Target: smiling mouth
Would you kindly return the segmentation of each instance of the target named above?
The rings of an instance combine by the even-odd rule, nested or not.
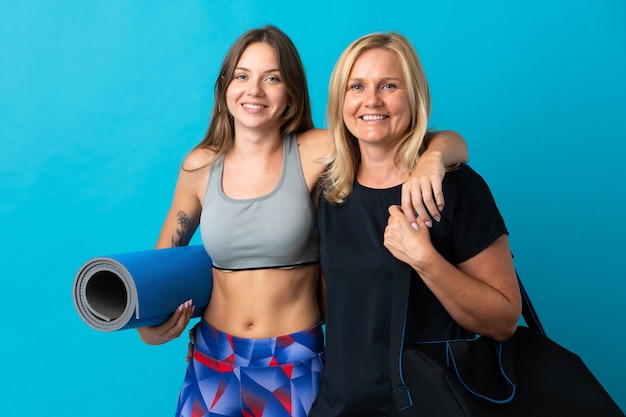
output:
[[[376,121],[383,120],[389,117],[390,116],[382,115],[364,115],[360,117],[360,118],[365,121]]]
[[[260,110],[264,108],[265,107],[264,105],[252,104],[243,104],[242,106],[247,109],[254,110]]]

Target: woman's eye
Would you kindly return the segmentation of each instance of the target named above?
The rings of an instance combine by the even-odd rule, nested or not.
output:
[[[395,89],[396,87],[396,85],[395,84],[387,83],[382,85],[382,89],[390,90],[391,89]]]
[[[274,83],[280,82],[280,79],[276,76],[270,76],[265,79],[269,82]]]
[[[239,74],[234,76],[234,79],[241,80],[246,80],[247,78],[248,77],[244,74]]]
[[[359,91],[363,89],[363,86],[359,84],[353,84],[349,86],[349,90],[355,91]]]

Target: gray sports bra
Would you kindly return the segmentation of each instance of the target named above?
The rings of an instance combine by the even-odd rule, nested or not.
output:
[[[268,194],[257,198],[247,199],[232,199],[225,195],[222,188],[223,164],[224,156],[216,161],[211,168],[200,220],[200,230],[203,243],[216,268],[227,270],[240,270],[296,266],[319,261],[319,240],[316,222],[316,213],[302,171],[295,134],[283,138],[282,175],[276,188]]]

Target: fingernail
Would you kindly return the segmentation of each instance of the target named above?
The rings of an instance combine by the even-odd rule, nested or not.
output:
[[[430,228],[432,227],[432,223],[429,219],[428,221],[425,221],[426,226]]]
[[[440,212],[443,211],[443,207],[438,207],[438,209]]]
[[[413,222],[412,221],[411,226],[412,226],[414,230],[418,230],[418,226],[417,223]]]
[[[440,222],[441,219],[440,216],[435,216],[433,217],[436,222]]]

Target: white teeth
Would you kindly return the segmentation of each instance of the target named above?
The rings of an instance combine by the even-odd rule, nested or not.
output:
[[[382,120],[387,117],[383,115],[364,115],[363,114],[362,119],[366,121]]]
[[[243,104],[243,107],[249,109],[255,110],[259,110],[263,108],[265,106],[260,105],[250,104]]]

